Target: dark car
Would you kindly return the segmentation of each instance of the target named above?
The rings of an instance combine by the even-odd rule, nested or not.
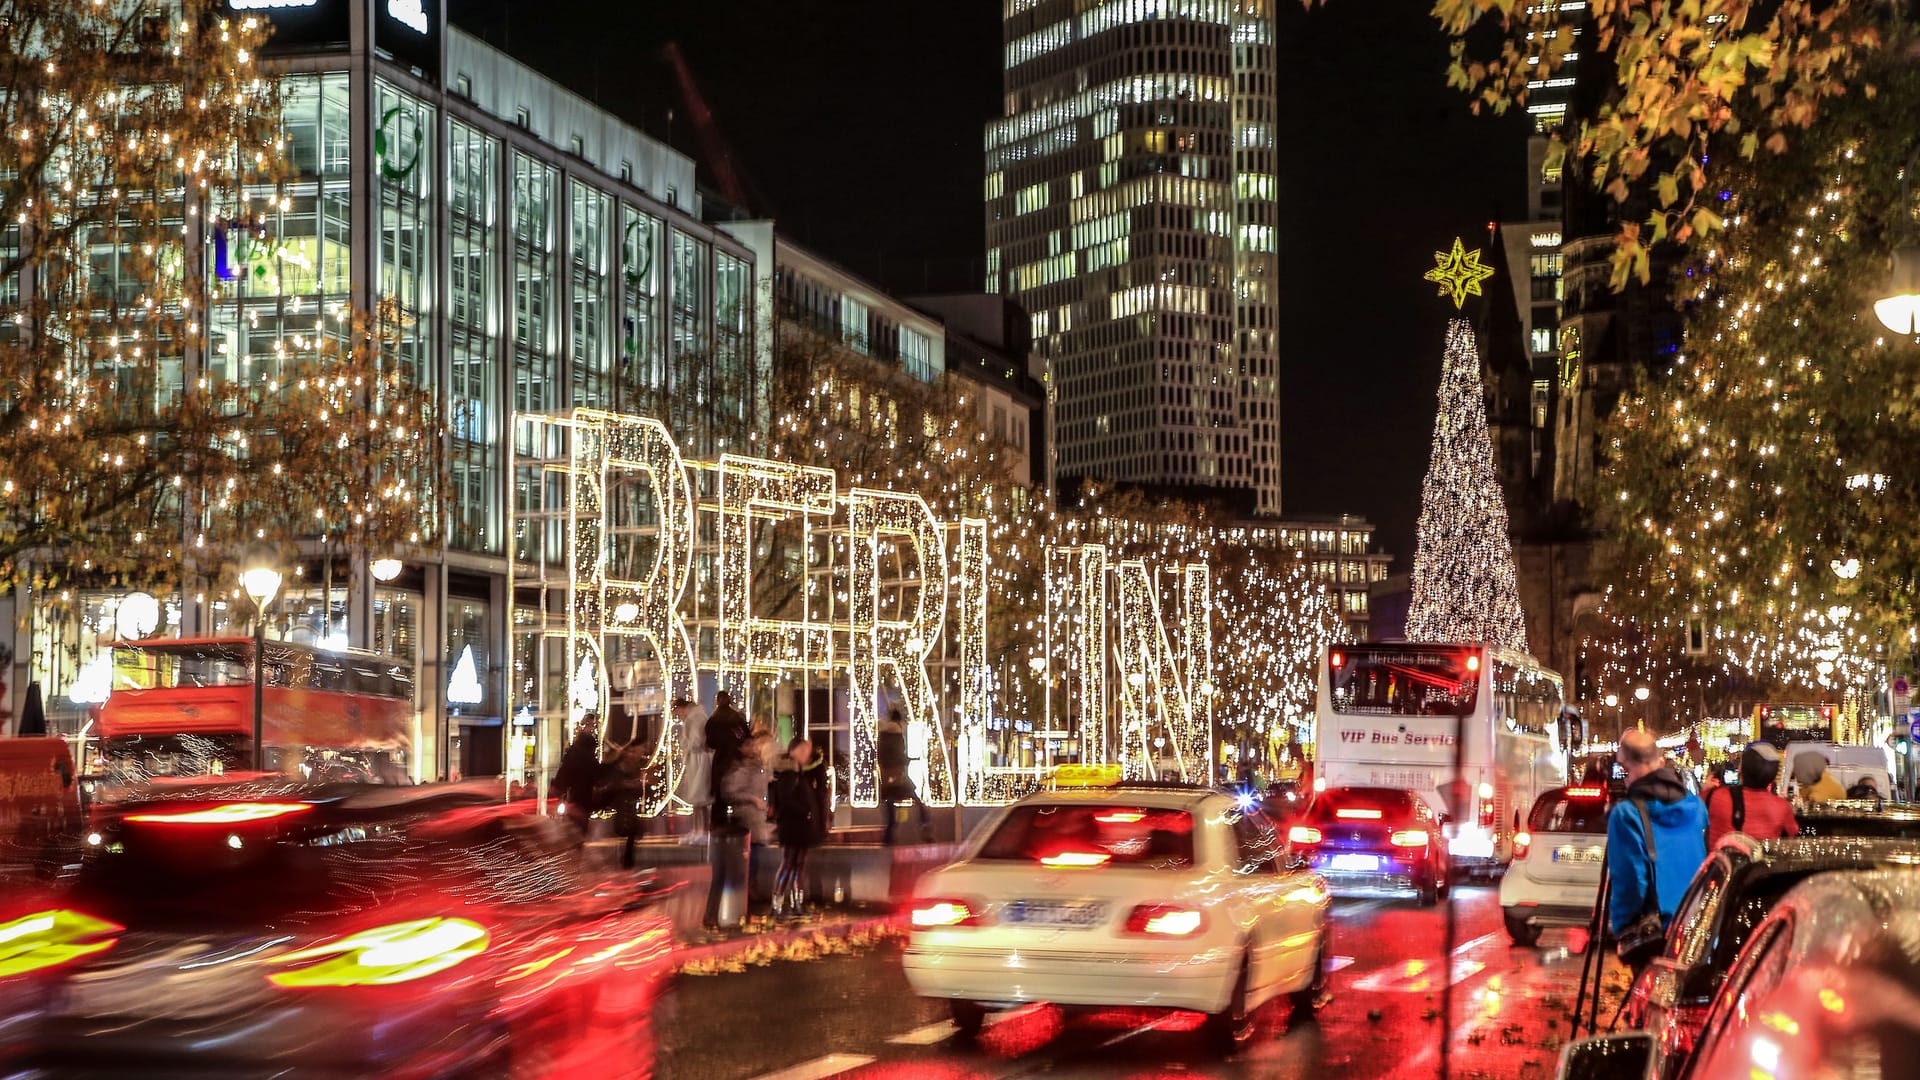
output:
[[[1679,1060],[1689,1054],[1711,1002],[1739,952],[1759,924],[1787,891],[1815,874],[1830,871],[1904,867],[1920,861],[1920,845],[1907,841],[1879,839],[1788,839],[1760,842],[1739,833],[1724,838],[1711,853],[1676,910],[1663,953],[1652,962],[1632,989],[1626,1014],[1630,1023],[1654,1036],[1667,1056]]]
[[[1656,1078],[1663,1080],[1748,1080],[1763,1077],[1846,1077],[1850,1080],[1893,1080],[1912,1076],[1920,1053],[1920,970],[1912,944],[1920,938],[1920,872],[1905,870],[1818,873],[1789,891],[1754,931],[1729,971],[1702,1025],[1693,1054],[1674,1057],[1648,1032],[1609,1036],[1572,1043],[1562,1054],[1560,1080]]]
[[[1920,840],[1920,811],[1911,806],[1889,806],[1866,800],[1846,800],[1805,805],[1795,813],[1804,837],[1869,837]]]
[[[1413,792],[1388,788],[1347,787],[1331,788],[1317,794],[1303,816],[1288,831],[1289,858],[1297,865],[1309,865],[1327,880],[1335,895],[1414,894],[1424,906],[1434,904],[1450,887],[1450,869],[1441,819]]]
[[[95,812],[80,871],[57,890],[0,897],[0,1076],[350,1076],[649,1076],[651,1000],[671,961],[671,927],[644,881],[597,876],[564,826],[529,813],[530,802],[500,803],[497,785],[192,787]]]

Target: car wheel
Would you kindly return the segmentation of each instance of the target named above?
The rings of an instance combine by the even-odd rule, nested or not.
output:
[[[1251,1037],[1253,1024],[1247,1001],[1249,974],[1247,960],[1243,957],[1234,985],[1224,1010],[1207,1016],[1204,1032],[1210,1045],[1223,1056],[1231,1054]]]
[[[1437,871],[1430,870],[1423,881],[1418,884],[1418,904],[1423,907],[1431,907],[1437,905],[1440,894]]]
[[[1537,943],[1540,935],[1540,929],[1530,924],[1524,915],[1508,910],[1503,913],[1506,930],[1516,946],[1531,947]]]
[[[977,1002],[955,999],[949,1001],[950,1015],[960,1038],[970,1040],[977,1038],[984,1026],[987,1010],[984,1006]]]
[[[1310,1015],[1318,1010],[1327,999],[1328,973],[1328,932],[1324,927],[1316,943],[1312,974],[1307,985],[1289,994],[1289,1002],[1295,1015]]]

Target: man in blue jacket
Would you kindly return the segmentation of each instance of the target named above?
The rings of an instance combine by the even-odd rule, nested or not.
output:
[[[1623,734],[1616,758],[1627,773],[1627,795],[1609,813],[1607,859],[1610,878],[1609,925],[1616,938],[1643,913],[1652,889],[1663,925],[1669,925],[1696,871],[1705,860],[1706,809],[1699,798],[1688,791],[1677,772],[1667,761],[1650,733],[1634,729]],[[1654,850],[1650,859],[1638,803],[1643,803],[1653,828]]]

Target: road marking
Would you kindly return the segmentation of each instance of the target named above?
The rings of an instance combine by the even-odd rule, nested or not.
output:
[[[1343,956],[1337,955],[1329,958],[1328,967],[1328,972],[1336,972],[1351,966],[1357,962],[1353,956]]]
[[[894,1036],[886,1040],[889,1044],[913,1046],[928,1046],[944,1041],[950,1037],[956,1030],[951,1021],[943,1020],[931,1023],[902,1034]]]
[[[1478,937],[1456,947],[1453,951],[1453,955],[1457,957],[1494,941],[1505,937],[1504,932],[1495,931]]]
[[[1432,965],[1420,960],[1411,960],[1376,972],[1358,980],[1352,986],[1353,990],[1368,992],[1422,992],[1439,989],[1433,977]],[[1451,966],[1451,984],[1457,984],[1487,968],[1484,963],[1456,957]]]
[[[760,1076],[755,1080],[820,1080],[862,1067],[877,1060],[874,1056],[866,1055],[834,1053],[786,1069]]]

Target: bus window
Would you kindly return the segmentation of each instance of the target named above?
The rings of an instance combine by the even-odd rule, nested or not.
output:
[[[1478,674],[1468,669],[1468,658],[1478,655],[1469,649],[1402,648],[1386,647],[1349,647],[1336,650],[1329,656],[1332,708],[1339,713],[1416,716],[1425,715],[1458,715],[1471,712],[1477,700]]]

